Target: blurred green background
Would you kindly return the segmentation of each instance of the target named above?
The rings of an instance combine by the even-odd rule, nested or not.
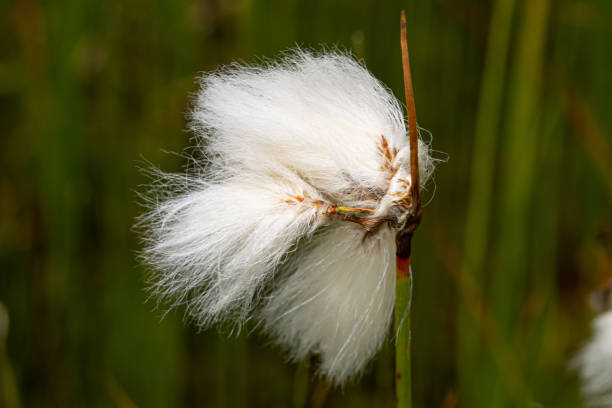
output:
[[[403,100],[399,36],[399,10],[406,8],[418,122],[433,133],[432,148],[448,153],[449,162],[440,165],[425,195],[428,205],[414,245],[413,368],[415,407],[581,407],[577,374],[568,369],[568,361],[589,334],[588,294],[611,277],[612,173],[612,28],[612,3],[607,0],[443,0],[379,1],[217,0],[163,1],[3,0],[0,7],[0,301],[0,407],[300,407],[305,371],[284,362],[284,354],[255,333],[230,337],[214,330],[199,332],[176,310],[165,317],[146,296],[143,269],[134,257],[140,245],[131,225],[141,210],[136,193],[147,180],[137,169],[143,157],[167,171],[180,171],[184,159],[164,151],[180,152],[190,144],[184,117],[198,73],[235,60],[253,61],[258,56],[270,57],[292,46],[337,45],[351,50]],[[393,348],[390,340],[360,382],[330,394],[328,407],[393,407]]]

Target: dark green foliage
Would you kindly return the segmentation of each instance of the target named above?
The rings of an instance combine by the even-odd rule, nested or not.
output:
[[[138,236],[130,229],[141,210],[136,194],[148,180],[137,170],[142,156],[167,171],[179,171],[183,160],[162,150],[181,152],[190,143],[184,117],[198,72],[238,59],[249,61],[295,46],[316,47],[322,44],[351,48],[398,97],[403,98],[399,35],[399,9],[406,8],[418,121],[434,135],[433,148],[449,153],[449,163],[440,166],[424,195],[424,219],[413,240],[414,296],[412,311],[413,406],[438,407],[457,398],[457,407],[476,408],[528,406],[579,407],[577,376],[567,368],[569,359],[589,333],[586,295],[611,275],[612,176],[610,95],[612,91],[611,5],[607,0],[381,1],[210,0],[166,1],[55,1],[17,0],[0,3],[0,298],[11,320],[6,340],[0,315],[0,407],[134,407],[285,407],[304,399],[304,369],[285,363],[283,353],[246,328],[238,337],[212,331],[198,332],[177,310],[160,319],[164,311],[146,298],[146,270],[137,263]],[[388,343],[360,383],[329,394],[329,407],[393,406],[393,349]]]

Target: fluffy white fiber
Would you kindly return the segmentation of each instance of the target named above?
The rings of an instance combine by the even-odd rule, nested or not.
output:
[[[591,339],[580,351],[573,361],[573,365],[578,368],[582,382],[582,392],[586,399],[586,406],[596,408],[612,408],[612,309],[601,314],[593,320],[592,326],[593,332]]]
[[[153,292],[177,305],[186,304],[188,312],[203,328],[222,321],[242,322],[252,317],[261,323],[263,330],[288,349],[292,358],[301,359],[312,353],[320,355],[320,373],[339,385],[361,372],[385,338],[393,310],[395,285],[395,230],[402,225],[409,210],[405,199],[410,183],[408,138],[401,108],[395,97],[359,63],[344,53],[330,52],[315,54],[299,50],[284,54],[281,62],[257,66],[234,65],[203,76],[191,118],[199,149],[205,160],[189,175],[162,175],[160,185],[176,192],[153,198],[150,212],[141,220],[146,229],[144,259],[154,267]],[[434,168],[426,145],[421,142],[419,155],[421,179],[424,184]]]
[[[321,356],[320,370],[333,380],[339,383],[361,371],[364,365],[379,349],[386,333],[394,305],[395,281],[395,254],[394,235],[388,227],[384,227],[377,235],[362,243],[363,231],[359,225],[345,223],[325,232],[312,249],[293,263],[290,276],[280,282],[269,298],[263,310],[266,327],[281,343],[289,345],[295,359],[301,360],[313,351]]]

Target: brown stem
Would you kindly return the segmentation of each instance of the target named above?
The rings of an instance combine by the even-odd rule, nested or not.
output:
[[[396,255],[400,258],[409,258],[411,250],[411,241],[414,230],[418,227],[422,215],[421,206],[420,181],[418,159],[418,133],[413,88],[410,69],[409,55],[407,42],[406,21],[405,10],[401,11],[401,38],[402,64],[405,88],[406,104],[410,149],[410,159],[411,179],[410,194],[412,209],[411,213],[404,227],[400,230],[396,236]]]
[[[406,106],[409,132],[410,154],[411,178],[411,187],[415,213],[420,209],[420,182],[418,160],[418,133],[413,89],[410,66],[408,46],[407,41],[406,18],[404,9],[401,12],[401,39],[402,61],[406,102]]]
[[[317,370],[319,365],[319,358],[314,355],[310,357],[309,370],[309,388],[308,399],[306,405],[307,408],[320,408],[324,407],[328,395],[332,387],[331,384],[317,374]]]

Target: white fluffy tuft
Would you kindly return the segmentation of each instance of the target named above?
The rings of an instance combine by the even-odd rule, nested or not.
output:
[[[574,359],[572,364],[579,369],[582,385],[582,392],[586,399],[586,403],[587,407],[608,408],[612,407],[612,309],[600,315],[594,319],[592,324],[593,332],[592,337],[589,341],[580,351]]]
[[[225,173],[283,174],[289,169],[322,191],[342,199],[350,199],[344,204],[355,204],[356,197],[346,196],[347,187],[356,186],[368,190],[385,190],[387,186],[386,174],[381,168],[381,160],[378,148],[382,134],[390,144],[400,150],[408,146],[402,110],[396,98],[362,66],[347,55],[336,53],[316,55],[297,51],[288,55],[280,62],[261,67],[235,65],[201,78],[202,88],[191,116],[193,128],[200,137],[206,155],[225,178]],[[426,144],[420,144],[420,162],[423,180],[427,179],[433,168]]]
[[[162,298],[170,299],[173,305],[183,304],[202,327],[228,320],[240,323],[254,315],[261,320],[263,329],[289,350],[293,359],[301,359],[314,352],[321,357],[320,373],[339,384],[360,373],[380,346],[387,332],[394,304],[394,229],[402,225],[408,212],[405,199],[410,183],[409,148],[402,110],[394,96],[360,64],[344,53],[334,52],[315,54],[298,50],[284,55],[282,62],[256,67],[235,64],[201,78],[201,88],[191,115],[192,127],[198,136],[198,146],[206,161],[193,176],[165,175],[161,186],[181,185],[178,193],[152,200],[152,210],[141,220],[146,229],[144,259],[155,268],[153,291]],[[434,169],[427,145],[419,143],[421,180],[424,184]],[[363,221],[365,216],[381,221],[371,225]]]
[[[151,234],[148,238],[149,245],[144,253],[145,257],[159,271],[153,291],[163,298],[171,299],[177,304],[185,303],[200,325],[207,326],[230,317],[245,319],[252,308],[258,290],[285,255],[300,237],[311,235],[317,226],[315,209],[304,206],[289,206],[281,200],[286,194],[316,194],[307,185],[275,183],[253,179],[228,181],[222,184],[203,185],[199,190],[190,191],[158,204],[147,220]]]
[[[369,359],[378,351],[385,337],[394,307],[395,281],[395,249],[393,232],[387,227],[377,235],[365,237],[362,229],[358,225],[344,224],[323,233],[313,244],[313,248],[303,249],[304,254],[292,263],[289,278],[280,281],[268,300],[262,313],[268,331],[274,334],[279,343],[286,345],[292,350],[294,359],[301,360],[313,352],[321,356],[320,372],[339,384],[349,377],[360,373]]]

